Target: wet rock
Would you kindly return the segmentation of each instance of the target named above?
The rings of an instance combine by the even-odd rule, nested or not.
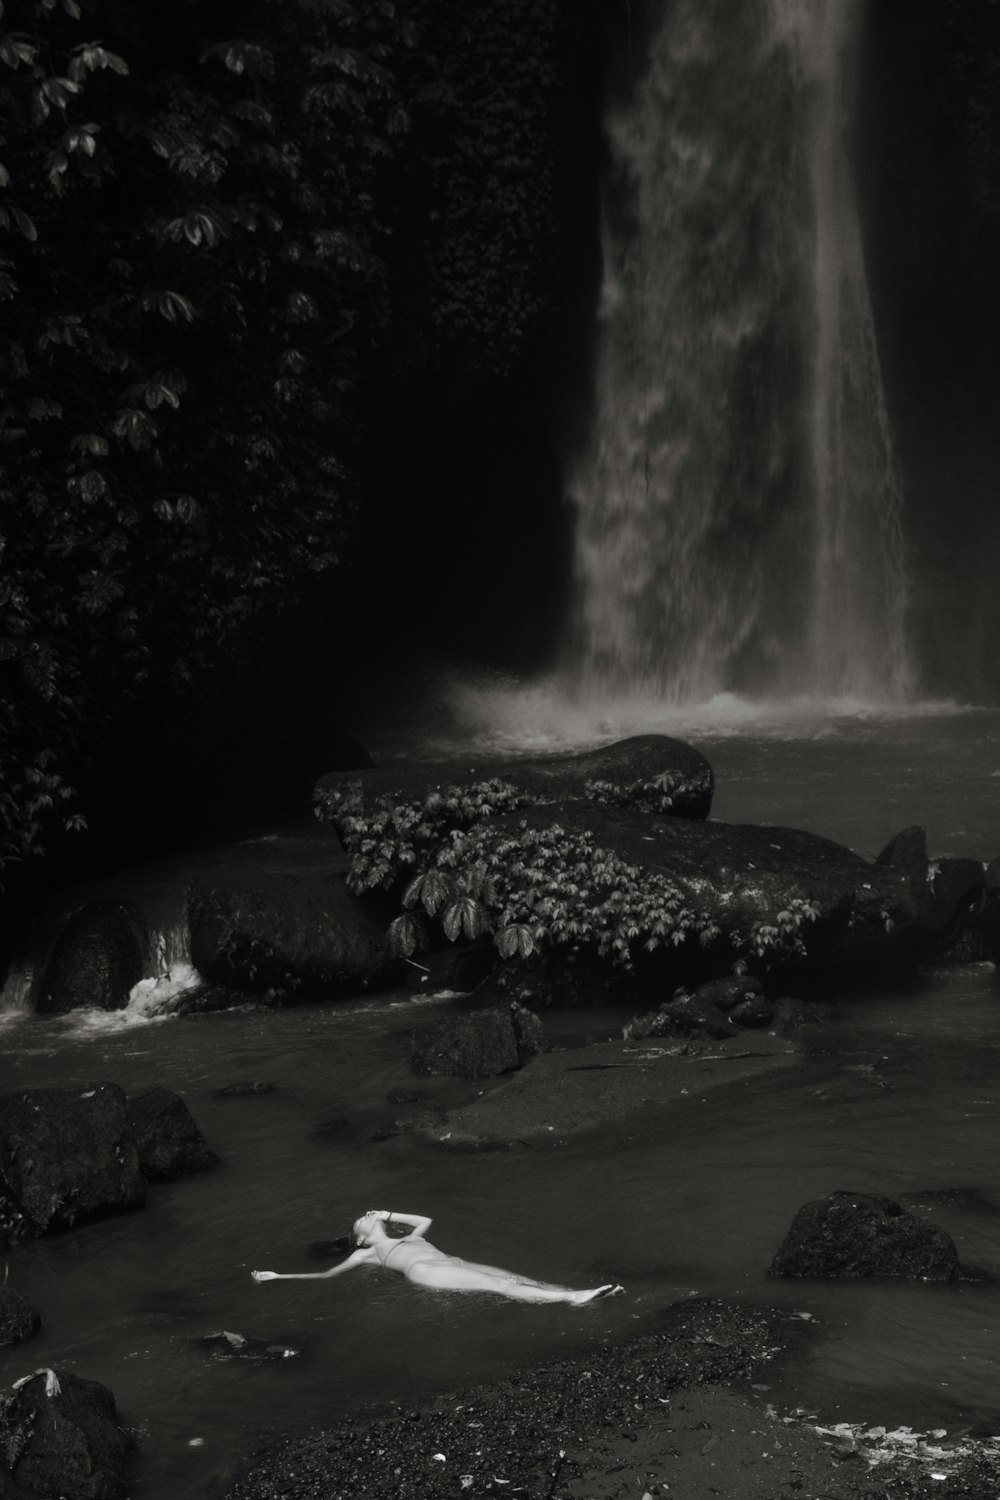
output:
[[[353,782],[360,784],[366,805],[382,795],[418,802],[446,787],[464,787],[495,779],[514,786],[534,802],[554,802],[584,796],[616,805],[640,805],[648,811],[676,817],[702,819],[709,815],[715,782],[710,765],[701,753],[683,742],[660,735],[645,735],[626,739],[590,752],[515,761],[486,761],[415,765],[350,773],[334,772],[319,779],[317,794]]]
[[[694,993],[698,1000],[725,1012],[729,1012],[742,1003],[764,995],[764,988],[761,980],[752,975],[734,976],[712,980],[698,986]]]
[[[5,1286],[0,1289],[0,1347],[26,1341],[41,1327],[41,1318],[39,1312],[20,1294]]]
[[[301,1352],[291,1344],[279,1340],[270,1342],[226,1330],[221,1330],[208,1334],[195,1341],[198,1348],[214,1360],[247,1362],[252,1363],[282,1363],[286,1360],[297,1358]]]
[[[823,1007],[808,1003],[792,997],[785,997],[775,1002],[772,1030],[780,1034],[793,1030],[802,1025],[823,1023],[825,1018]]]
[[[679,907],[695,917],[679,945],[670,942],[648,954],[636,943],[634,992],[696,986],[731,973],[737,959],[769,984],[826,985],[836,976],[899,978],[919,965],[928,939],[907,876],[896,868],[867,861],[849,849],[812,833],[768,825],[739,825],[674,818],[651,818],[630,808],[611,808],[583,802],[568,802],[501,815],[493,821],[498,833],[559,827],[572,836],[589,834],[596,847],[670,884]],[[605,977],[608,994],[623,993],[622,975],[582,946],[575,960],[577,968]],[[569,969],[573,960],[556,947],[549,960],[550,980],[559,963]]]
[[[544,1027],[539,1017],[525,1006],[515,1001],[510,1004],[509,1010],[519,1060],[522,1064],[532,1057],[538,1055],[545,1050],[547,1044]]]
[[[430,992],[448,990],[463,994],[471,992],[486,978],[497,962],[497,953],[493,944],[488,941],[482,944],[457,947],[441,952],[422,953],[407,966],[406,988]]]
[[[442,1074],[469,1078],[488,1078],[516,1069],[521,1065],[518,1041],[510,1007],[479,1010],[469,1013],[445,1016],[411,1033],[410,1061],[413,1072],[422,1075]]]
[[[648,1014],[634,1018],[625,1029],[628,1039],[643,1039],[661,1037],[698,1037],[722,1040],[739,1034],[739,1028],[720,1008],[695,996],[681,994]]]
[[[102,1384],[63,1371],[54,1371],[55,1383],[41,1371],[8,1396],[0,1399],[0,1484],[6,1471],[13,1477],[14,1483],[39,1500],[127,1500],[125,1472],[133,1444],[120,1424],[113,1394]]]
[[[161,1087],[129,1099],[128,1113],[142,1172],[149,1181],[172,1181],[215,1165],[217,1157],[209,1148],[186,1104],[176,1093]]]
[[[903,830],[891,838],[876,858],[876,863],[880,866],[897,870],[906,876],[917,900],[929,899],[930,872],[926,843],[926,829],[916,825]]]
[[[823,1199],[812,1200],[797,1211],[786,1237],[770,1265],[770,1275],[801,1278],[903,1277],[946,1282],[958,1278],[962,1272],[954,1243],[942,1229],[903,1209],[899,1203],[883,1195],[837,1191]]]
[[[127,902],[96,901],[84,905],[71,916],[55,942],[39,985],[37,1009],[44,1014],[62,1014],[83,1007],[117,1010],[127,1005],[131,988],[144,977],[148,946],[148,936],[140,911]]]
[[[140,1207],[145,1200],[146,1188],[134,1142],[126,1097],[122,1090],[111,1083],[95,1083],[80,1090],[34,1089],[0,1096],[0,1192],[4,1201],[0,1230],[12,1236],[38,1234],[119,1210]]]
[[[388,955],[385,924],[348,891],[342,874],[268,872],[257,875],[243,873],[196,883],[189,897],[192,963],[209,982],[254,993],[276,990],[288,995],[344,996],[387,985],[400,974],[399,965]]]
[[[760,1028],[770,1026],[774,1017],[774,1007],[771,1001],[762,993],[749,996],[741,1001],[728,1012],[730,1020],[736,1023],[739,1027]]]

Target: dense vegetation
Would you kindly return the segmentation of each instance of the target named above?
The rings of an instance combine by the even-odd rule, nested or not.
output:
[[[346,782],[317,793],[317,815],[334,824],[350,858],[348,884],[358,895],[382,890],[399,909],[388,927],[392,947],[405,958],[439,945],[441,938],[475,940],[490,934],[503,960],[522,959],[559,949],[569,954],[588,953],[630,972],[639,955],[692,942],[724,952],[735,972],[745,972],[748,959],[764,965],[805,953],[804,929],[818,916],[814,903],[795,897],[770,920],[719,922],[718,907],[701,901],[696,891],[601,848],[591,833],[574,833],[556,824],[539,829],[503,816],[547,800],[499,778],[467,785],[448,785],[423,797],[383,794],[367,798],[361,781]],[[661,815],[670,811],[670,796],[663,778],[621,786],[601,779],[587,782],[585,797],[608,806],[628,806]]]
[[[357,530],[356,455],[374,382],[414,380],[449,363],[466,380],[509,370],[551,295],[555,238],[548,131],[562,6],[525,0],[251,0],[237,11],[212,0],[5,0],[0,12],[0,300],[3,306],[0,383],[0,864],[40,849],[50,833],[86,822],[72,785],[107,733],[121,736],[123,724],[201,685],[226,651],[351,550]]]

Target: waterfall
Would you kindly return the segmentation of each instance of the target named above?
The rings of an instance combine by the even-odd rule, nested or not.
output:
[[[859,7],[854,0],[666,0],[626,105],[609,109],[603,208],[604,276],[598,320],[592,437],[569,479],[576,516],[576,600],[571,675],[583,694],[635,692],[675,703],[702,701],[722,691],[903,701],[912,687],[904,630],[905,588],[900,494],[882,386],[848,151]]]

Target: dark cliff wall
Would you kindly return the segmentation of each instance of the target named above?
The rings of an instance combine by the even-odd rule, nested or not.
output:
[[[994,584],[1000,549],[1000,353],[1000,8],[986,0],[875,0],[869,6],[857,153],[871,283],[890,413],[898,447],[906,497],[906,528],[913,581],[911,627],[926,693],[995,702],[1000,694],[1000,659],[993,645],[1000,623],[1000,593]]]

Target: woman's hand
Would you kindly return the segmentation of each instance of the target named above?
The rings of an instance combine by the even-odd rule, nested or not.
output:
[[[259,1283],[261,1282],[279,1278],[279,1273],[275,1273],[270,1271],[253,1270],[250,1275],[254,1281]]]

